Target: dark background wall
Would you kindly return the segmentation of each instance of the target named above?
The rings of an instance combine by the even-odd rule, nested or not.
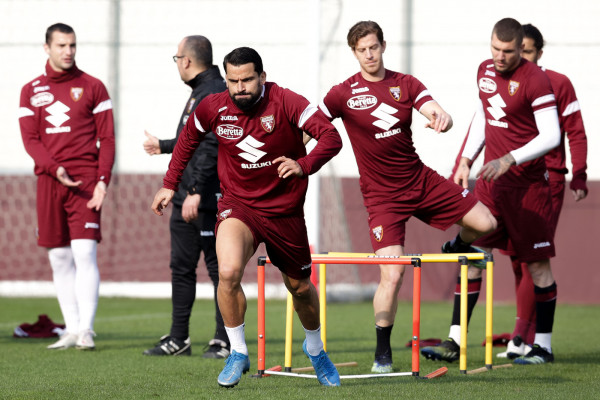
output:
[[[104,239],[99,248],[99,259],[102,281],[170,282],[169,260],[170,244],[168,225],[169,216],[156,217],[149,208],[155,192],[161,185],[162,175],[121,174],[114,177],[103,212],[102,226]],[[567,192],[556,238],[557,256],[552,261],[553,270],[558,286],[560,303],[600,303],[600,275],[597,271],[594,249],[600,236],[600,182],[589,182],[590,193],[586,199],[576,204]],[[36,246],[35,176],[9,176],[3,175],[0,179],[0,281],[33,280],[51,281],[51,272],[45,250]],[[321,238],[318,251],[340,251],[371,252],[366,215],[358,185],[358,178],[344,178],[334,181],[324,178],[320,183]],[[422,267],[423,300],[448,300],[452,296],[459,266],[455,264],[427,264]],[[441,244],[455,235],[459,228],[454,227],[445,232],[430,227],[413,218],[407,225],[406,251],[412,253],[439,253]],[[343,283],[365,285],[377,283],[379,274],[378,267],[352,266],[329,266],[328,271],[328,284]],[[507,257],[495,253],[494,300],[514,302],[514,280]],[[412,295],[412,272],[409,266],[400,297],[409,300]],[[256,282],[256,255],[246,269],[244,282]],[[267,268],[267,282],[280,282],[280,275],[275,268]],[[199,281],[210,281],[202,265],[199,270]]]

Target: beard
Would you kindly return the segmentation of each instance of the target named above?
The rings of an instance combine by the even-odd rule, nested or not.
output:
[[[253,94],[251,93],[238,93],[237,95],[243,94],[244,95],[250,95],[250,98],[236,98],[236,95],[230,95],[231,99],[238,108],[243,111],[247,111],[251,109],[257,102],[260,97],[260,93]]]

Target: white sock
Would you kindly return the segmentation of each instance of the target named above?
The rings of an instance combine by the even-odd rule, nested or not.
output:
[[[79,315],[77,301],[75,293],[75,288],[76,270],[71,249],[70,247],[48,248],[48,255],[53,274],[53,279],[59,304],[66,327],[66,333],[77,334],[79,331]]]
[[[307,330],[305,327],[304,329],[306,337],[306,346],[308,353],[312,356],[316,356],[320,354],[321,350],[324,350],[324,346],[321,337],[320,327],[315,330]]]
[[[94,321],[97,309],[100,278],[97,262],[97,241],[90,239],[77,239],[71,241],[71,247],[76,267],[75,292],[79,311],[79,332],[89,330],[93,330]]]
[[[236,327],[230,328],[225,325],[225,329],[229,339],[232,351],[234,350],[238,353],[248,355],[248,351],[247,346],[245,340],[245,324]]]
[[[460,346],[461,338],[461,330],[460,325],[451,325],[448,337],[452,339],[456,342],[456,344]]]
[[[550,353],[552,353],[551,342],[552,333],[535,333],[535,335],[534,344],[538,344],[539,346],[543,348]]]

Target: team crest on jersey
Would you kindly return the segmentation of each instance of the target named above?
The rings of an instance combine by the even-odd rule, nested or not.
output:
[[[189,114],[193,111],[193,107],[196,101],[196,99],[192,97],[189,101],[187,107],[186,113]]]
[[[72,87],[70,91],[70,96],[72,99],[72,100],[76,102],[80,100],[82,97],[84,90],[83,88]]]
[[[228,216],[232,213],[232,209],[228,209],[219,213],[219,218],[220,220],[224,220],[228,218]]]
[[[260,118],[262,128],[268,133],[271,133],[274,129],[275,123],[273,114],[268,116],[264,116]]]
[[[374,236],[376,241],[380,243],[383,238],[383,228],[381,225],[372,229],[372,232]]]
[[[510,80],[509,83],[509,92],[510,96],[513,96],[517,91],[520,85],[520,83],[515,81]]]
[[[400,101],[402,94],[400,87],[396,86],[397,87],[389,87],[389,91],[394,100],[398,102]]]

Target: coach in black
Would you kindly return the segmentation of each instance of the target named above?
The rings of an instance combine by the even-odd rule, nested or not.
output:
[[[216,312],[216,331],[213,339],[209,341],[204,358],[226,358],[229,354],[230,345],[216,299],[216,292],[218,284],[218,266],[216,254],[214,230],[216,221],[217,201],[220,194],[220,186],[217,174],[217,155],[218,145],[214,134],[210,133],[199,147],[184,172],[181,184],[173,199],[173,210],[170,221],[171,245],[171,256],[170,265],[172,276],[172,322],[170,334],[162,337],[156,347],[144,351],[144,355],[191,355],[191,342],[189,336],[189,322],[192,308],[196,295],[196,268],[202,251],[209,274],[214,286],[214,296]],[[217,66],[213,65],[212,48],[210,41],[205,36],[187,36],[179,43],[177,53],[173,57],[183,81],[192,88],[192,93],[181,116],[176,137],[169,140],[160,140],[146,132],[147,139],[144,143],[144,150],[151,155],[158,154],[172,153],[182,129],[199,102],[207,95],[224,91],[226,86]]]

